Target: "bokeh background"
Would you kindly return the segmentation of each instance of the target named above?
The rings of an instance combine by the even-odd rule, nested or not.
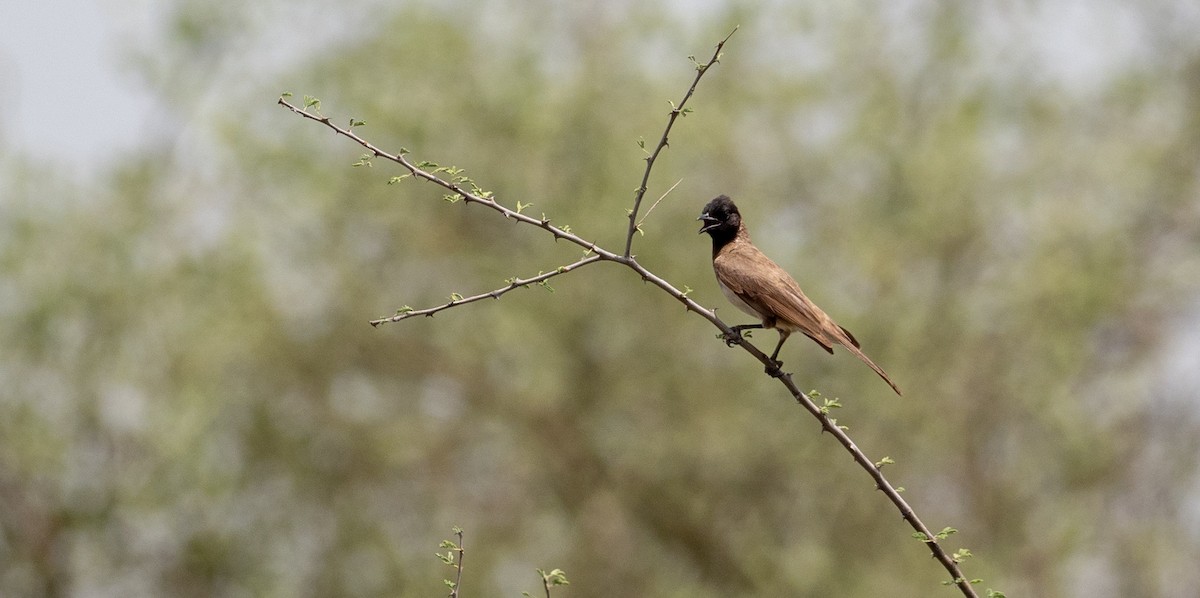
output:
[[[518,200],[615,249],[643,166],[639,137],[651,144],[694,73],[690,64],[739,24],[720,65],[707,76],[653,176],[650,198],[683,181],[652,214],[635,248],[641,262],[737,323],[711,277],[708,239],[696,235],[698,208],[719,192],[737,197],[755,236],[907,391],[902,400],[852,357],[793,340],[783,354],[801,386],[843,399],[839,420],[872,458],[893,457],[887,472],[931,528],[957,527],[947,544],[974,551],[964,570],[1012,597],[1194,597],[1200,579],[1200,35],[1200,4],[1181,0],[1101,0],[581,3],[547,1],[115,0],[5,9],[0,127],[0,596],[437,596],[451,571],[433,555],[454,524],[467,529],[463,596],[513,596],[541,590],[534,568],[565,568],[571,583],[555,596],[948,596],[944,575],[864,473],[742,352],[725,348],[710,325],[619,267],[600,264],[505,298],[374,330],[367,319],[486,290],[576,259],[578,250],[480,208],[442,202],[438,189],[412,181],[387,186],[397,167],[351,168],[362,150],[274,104],[281,91],[319,96],[325,115],[366,120],[360,132],[383,147],[461,168],[511,206]]]

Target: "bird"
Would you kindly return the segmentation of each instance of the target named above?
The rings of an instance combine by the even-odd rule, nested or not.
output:
[[[793,277],[768,257],[752,243],[748,230],[733,199],[722,194],[705,205],[698,219],[704,223],[698,233],[708,233],[713,243],[712,262],[717,281],[725,297],[737,308],[762,322],[731,327],[734,336],[725,336],[726,342],[731,345],[741,341],[743,329],[776,329],[780,339],[769,359],[775,366],[766,370],[776,377],[782,375],[777,357],[784,343],[793,332],[802,332],[832,355],[834,345],[841,345],[875,371],[898,395],[902,395],[901,390],[880,367],[864,354],[857,339],[845,328],[839,325],[807,297]]]

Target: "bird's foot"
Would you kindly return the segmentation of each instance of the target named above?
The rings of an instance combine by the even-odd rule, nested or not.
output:
[[[779,360],[772,360],[773,364],[766,367],[764,372],[774,378],[779,378],[785,375],[781,367],[783,362]]]
[[[728,347],[731,347],[742,342],[743,338],[742,331],[734,328],[730,333],[724,333],[719,337],[726,343]]]

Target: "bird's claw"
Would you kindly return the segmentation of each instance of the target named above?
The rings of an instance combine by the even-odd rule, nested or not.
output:
[[[781,368],[783,362],[779,360],[772,360],[773,364],[769,365],[765,368],[765,373],[769,375],[773,378],[779,378],[785,375]]]
[[[741,330],[734,330],[732,331],[721,335],[722,340],[726,343],[727,347],[731,347],[742,342],[743,338]]]

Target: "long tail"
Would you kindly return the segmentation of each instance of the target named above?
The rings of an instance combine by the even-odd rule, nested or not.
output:
[[[872,369],[895,391],[898,396],[903,396],[900,388],[891,380],[889,376],[857,347],[852,345],[844,345],[848,350],[865,363]]]

